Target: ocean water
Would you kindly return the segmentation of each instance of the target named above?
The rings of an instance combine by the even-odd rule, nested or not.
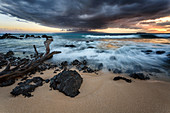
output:
[[[153,34],[162,38],[155,39],[149,39],[143,41],[140,36],[140,34],[116,34],[94,33],[55,33],[51,34],[46,34],[52,36],[54,40],[51,45],[51,51],[60,51],[63,53],[55,55],[50,61],[57,62],[67,61],[66,60],[70,62],[76,59],[81,60],[88,60],[89,65],[93,65],[97,63],[103,63],[105,69],[110,69],[114,70],[116,69],[120,70],[124,73],[141,72],[151,73],[153,75],[157,77],[170,78],[170,57],[167,56],[170,54],[170,34]],[[0,52],[6,52],[11,50],[14,51],[16,56],[24,57],[27,55],[34,53],[33,45],[37,45],[36,46],[39,52],[45,52],[44,44],[45,38],[30,38],[25,39],[21,40],[15,39],[6,39],[0,40]],[[141,51],[145,51],[148,50],[152,50],[151,54],[147,54]],[[69,47],[65,47],[65,45],[73,45],[77,46],[73,48]],[[162,54],[156,54],[157,51],[166,51]],[[16,33],[15,36],[19,37],[21,35]],[[43,35],[41,34],[33,34],[36,36]],[[24,56],[23,52],[27,52]],[[137,40],[139,41],[134,41],[134,39]]]

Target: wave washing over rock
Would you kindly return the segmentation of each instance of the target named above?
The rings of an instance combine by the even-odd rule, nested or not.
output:
[[[125,41],[122,39],[136,39],[140,40],[140,34],[126,34],[122,35],[118,34],[111,34],[113,35],[104,34],[72,33],[63,33],[59,34],[47,34],[53,36],[54,41],[51,46],[52,51],[58,50],[63,52],[54,56],[51,61],[55,62],[59,62],[66,61],[70,62],[76,59],[81,60],[79,61],[87,60],[90,66],[95,68],[95,65],[102,63],[105,69],[111,71],[115,73],[128,73],[141,72],[148,73],[153,76],[161,78],[166,78],[170,76],[170,44],[166,43],[167,44],[161,43],[154,43],[155,38],[154,40],[152,36],[152,39],[153,43],[141,42],[135,42],[131,40]],[[46,39],[29,37],[23,40],[13,39],[4,39],[0,41],[0,52],[6,52],[10,50],[14,51],[18,56],[26,56],[29,54],[34,52],[32,45],[36,45],[38,50],[43,52],[44,50],[43,41]],[[159,39],[167,39],[170,43],[169,34],[153,34],[157,37],[163,37]],[[17,34],[15,36],[19,37],[21,35]],[[40,34],[34,34],[35,37]],[[120,39],[122,40],[115,40]]]

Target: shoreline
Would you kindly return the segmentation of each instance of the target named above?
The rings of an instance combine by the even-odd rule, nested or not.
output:
[[[28,78],[27,80],[33,79],[33,77],[42,77],[39,79],[35,79],[39,82],[20,83],[22,78],[15,78],[13,85],[6,87],[0,87],[0,113],[52,113],[56,112],[63,113],[128,113],[170,113],[170,82],[153,79],[151,78],[155,76],[150,73],[146,73],[140,70],[139,73],[135,72],[126,74],[113,66],[109,67],[104,67],[102,63],[95,63],[94,67],[88,64],[88,60],[84,59],[80,61],[74,59],[74,61],[69,62],[65,60],[61,62],[55,62],[56,64],[44,61],[43,63],[38,65],[35,69],[31,70],[29,73],[20,75],[24,78],[26,74]],[[77,74],[69,72],[67,78],[63,80],[68,85],[71,80],[70,78],[74,75],[79,76],[82,81],[79,88],[75,91],[81,92],[73,98],[73,96],[66,96],[67,94],[61,90],[50,90],[52,81],[55,87],[60,87],[62,83],[54,80],[56,80],[54,76],[64,71],[70,70],[76,70]],[[9,65],[8,59],[11,59],[11,65],[16,66],[25,61],[32,62],[37,60],[37,55],[31,55],[25,59],[18,57],[14,57],[13,51],[8,51],[10,52],[0,54],[5,61],[2,60],[3,64],[1,64],[2,69],[0,69],[1,72],[4,68],[3,66]],[[156,50],[155,53],[152,50],[148,50],[146,51],[139,51],[144,55],[150,54],[153,52],[153,54],[163,54],[166,52]],[[15,92],[10,94],[16,87],[19,82],[22,87],[18,88]],[[126,80],[117,80],[119,81],[112,80],[116,77],[122,77]],[[115,48],[117,47],[113,45],[108,43],[107,47]],[[116,61],[116,57],[112,56],[109,60]],[[10,80],[5,79],[1,82],[7,82],[8,86]],[[87,41],[88,49],[93,49],[96,48],[88,45]],[[166,53],[166,58],[169,58],[168,53]],[[34,88],[29,93],[30,87]],[[103,41],[110,41],[108,38]],[[50,82],[50,83],[46,82],[47,78]],[[121,39],[127,41],[130,39]],[[71,85],[75,83],[76,84],[75,80]],[[69,46],[69,47],[73,47],[75,45]],[[114,74],[116,73],[122,73],[120,74]],[[137,39],[133,39],[134,41]],[[17,97],[11,96],[13,95]],[[108,68],[105,70],[103,69]],[[73,79],[78,80],[74,78]]]
[[[22,96],[12,97],[9,92],[13,89],[20,80],[15,83],[14,85],[6,87],[0,88],[1,93],[0,96],[1,101],[0,102],[0,113],[19,113],[21,112],[28,113],[32,112],[37,113],[47,113],[45,112],[51,113],[55,112],[64,113],[95,113],[114,113],[112,112],[119,113],[160,113],[168,113],[170,110],[170,83],[168,82],[153,80],[149,80],[147,81],[132,79],[132,83],[128,83],[122,80],[118,81],[113,81],[113,78],[120,75],[122,76],[124,75],[118,74],[108,73],[100,71],[98,75],[84,73],[80,73],[83,79],[83,83],[80,89],[80,94],[74,98],[71,98],[56,90],[49,91],[49,84],[45,84],[42,86],[37,88],[33,93],[34,96],[30,98],[25,98]],[[53,77],[53,75],[57,75],[59,73],[53,73],[53,70],[48,70],[43,72],[45,73],[42,75],[38,73],[32,77],[39,76],[45,79]]]

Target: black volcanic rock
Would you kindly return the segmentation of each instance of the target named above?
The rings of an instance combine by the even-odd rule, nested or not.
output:
[[[118,69],[116,69],[112,71],[114,72],[112,73],[118,74],[122,73],[122,71]]]
[[[164,51],[156,51],[156,54],[164,54],[166,52]]]
[[[48,83],[51,81],[48,79],[46,79],[45,82]]]
[[[33,35],[29,36],[32,37],[36,37]]]
[[[70,71],[64,71],[53,77],[50,82],[50,87],[54,90],[58,90],[68,96],[73,97],[77,96],[80,92],[79,91],[81,85],[83,81],[83,79],[78,72],[69,70]]]
[[[39,36],[35,36],[37,37],[33,37],[36,38],[42,38]]]
[[[6,34],[8,33],[4,34],[4,35],[0,37],[0,39],[22,39],[15,36],[13,36],[10,34]]]
[[[14,36],[13,36],[9,36],[6,38],[11,39],[22,39]]]
[[[7,34],[3,34],[1,38],[2,39],[4,39],[11,35],[12,34],[5,33]]]
[[[32,92],[35,90],[36,86],[34,85],[23,84],[21,85],[20,85],[16,87],[11,91],[13,92],[9,92],[14,96],[17,96],[21,94],[26,97],[31,97],[32,96],[31,93]]]
[[[118,76],[113,79],[114,81],[123,80],[129,83],[133,82],[132,81],[131,79],[128,79],[124,77]]]
[[[66,61],[62,62],[60,65],[63,67],[64,67],[68,66],[68,62]]]
[[[91,68],[89,66],[86,70],[87,73],[91,73],[96,72]]]
[[[35,77],[32,79],[28,79],[24,82],[22,82],[18,83],[18,87],[17,85],[10,93],[14,96],[17,96],[21,94],[26,97],[31,97],[32,96],[31,93],[32,92],[38,87],[43,85],[43,81],[45,81],[40,77]]]
[[[111,56],[110,59],[111,60],[117,60],[115,56]]]
[[[82,63],[80,61],[76,59],[77,60],[75,60],[70,64],[75,65],[80,65]]]
[[[87,61],[85,60],[83,60],[82,63],[83,65],[87,65]]]
[[[153,34],[145,33],[144,34],[140,34],[140,37],[143,38],[161,38]]]
[[[54,38],[52,36],[42,35],[42,38]]]
[[[70,47],[73,48],[77,46],[73,45],[66,45],[63,47]]]
[[[94,48],[96,47],[90,46],[87,48]]]
[[[26,38],[30,37],[30,35],[26,34],[25,37]]]
[[[78,65],[76,68],[80,71],[84,70],[85,71],[88,67],[86,65],[80,64],[82,65]]]
[[[103,69],[103,63],[98,63],[97,65],[96,63],[96,68],[98,71]]]
[[[14,52],[12,51],[8,51],[5,56],[8,57],[10,57],[14,55]]]
[[[0,82],[0,87],[4,87],[12,85],[16,82],[15,81],[14,79],[10,79],[10,80],[5,81],[1,83]]]
[[[43,38],[49,37],[46,35],[42,35],[42,39]]]
[[[20,35],[20,37],[24,37],[24,35]]]
[[[142,73],[133,73],[129,75],[131,77],[135,79],[145,80],[149,80],[151,78],[149,76]]]
[[[170,57],[170,53],[166,55],[169,59]]]
[[[141,51],[147,54],[149,54],[153,52],[152,50],[143,50]]]

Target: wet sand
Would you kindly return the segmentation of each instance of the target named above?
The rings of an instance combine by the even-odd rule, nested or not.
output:
[[[15,87],[17,83],[11,86],[7,87],[0,88],[0,113],[170,113],[170,83],[168,82],[152,80],[144,81],[131,79],[134,81],[131,84],[121,80],[119,81],[113,81],[113,78],[118,75],[107,72],[100,72],[98,75],[81,73],[83,79],[83,83],[80,89],[80,94],[74,98],[70,98],[57,90],[50,91],[49,84],[45,84],[41,87],[39,87],[32,93],[34,96],[30,98],[24,98],[23,96],[13,97],[10,95],[10,91]],[[34,76],[39,76],[45,79],[53,77],[53,70],[45,71],[43,75],[37,74]]]

